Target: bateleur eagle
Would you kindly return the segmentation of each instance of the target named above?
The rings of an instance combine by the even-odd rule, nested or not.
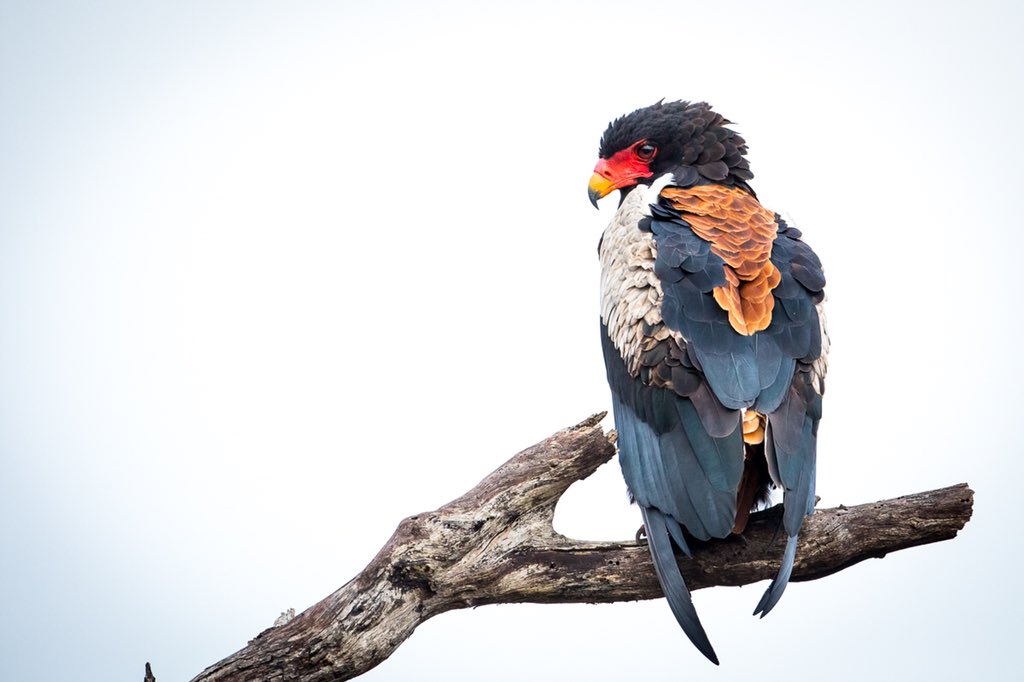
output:
[[[675,548],[689,556],[689,539],[706,540],[742,532],[751,509],[767,501],[770,487],[783,489],[783,530],[788,538],[779,571],[753,612],[763,617],[778,603],[792,573],[799,529],[815,505],[816,434],[821,411],[828,343],[822,306],[825,280],[819,258],[801,239],[801,233],[761,205],[751,187],[746,142],[707,103],[661,102],[613,120],[601,138],[598,161],[588,188],[592,203],[615,190],[621,191],[619,207],[601,239],[601,333],[622,469],[631,497],[639,506],[658,579],[672,610],[687,636],[716,665],[718,659],[698,618],[675,557]]]

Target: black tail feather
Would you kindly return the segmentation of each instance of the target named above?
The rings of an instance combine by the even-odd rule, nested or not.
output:
[[[670,533],[670,524],[677,523],[656,509],[641,507],[649,543],[656,573],[670,607],[683,631],[698,650],[715,664],[719,664],[717,656],[698,617],[689,592],[681,575],[672,545],[672,538],[682,533]],[[689,555],[689,549],[683,542],[681,549]]]
[[[797,543],[797,535],[789,536],[779,572],[770,584],[754,611],[753,615],[758,615],[762,618],[768,614],[779,601],[790,579],[795,559]]]

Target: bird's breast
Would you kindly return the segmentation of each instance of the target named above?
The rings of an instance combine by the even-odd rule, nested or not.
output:
[[[601,318],[615,347],[626,363],[629,373],[634,376],[638,375],[644,338],[678,336],[664,325],[662,314],[663,291],[654,270],[657,249],[653,235],[638,228],[638,223],[644,216],[644,191],[633,191],[628,194],[603,234],[599,255],[602,269],[601,282]]]

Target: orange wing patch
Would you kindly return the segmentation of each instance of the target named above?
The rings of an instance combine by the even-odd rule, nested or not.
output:
[[[762,207],[755,197],[740,189],[716,185],[702,185],[686,189],[668,187],[660,195],[681,212],[696,234],[711,243],[711,250],[725,261],[726,285],[714,289],[714,299],[729,315],[730,324],[739,334],[750,335],[769,327],[775,302],[771,292],[780,283],[781,275],[770,260],[772,246],[778,230],[773,213]]]

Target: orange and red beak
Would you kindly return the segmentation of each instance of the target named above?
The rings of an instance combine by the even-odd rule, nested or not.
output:
[[[607,159],[602,158],[598,160],[589,183],[588,193],[591,202],[596,209],[598,200],[615,190],[635,185],[640,178],[650,177],[654,174],[650,170],[648,163],[638,158],[632,149],[624,149]]]
[[[605,196],[616,189],[614,176],[609,172],[607,159],[599,159],[589,183],[588,191],[589,199],[594,207],[598,208],[598,200]]]

